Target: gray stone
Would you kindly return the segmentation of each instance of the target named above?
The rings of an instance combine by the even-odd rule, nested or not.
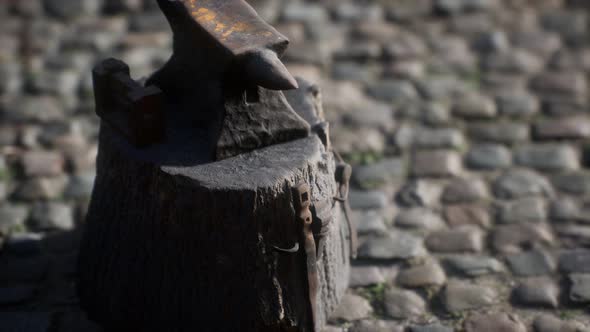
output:
[[[490,52],[500,53],[508,51],[510,47],[510,42],[505,32],[501,31],[491,31],[493,32],[485,33],[480,36],[474,41],[473,45],[474,49],[485,54],[485,53]]]
[[[0,203],[6,200],[8,195],[9,195],[8,190],[8,186],[6,182],[1,180],[0,181]]]
[[[332,66],[332,70],[331,75],[333,79],[338,80],[343,80],[365,82],[370,81],[374,75],[371,70],[364,65],[355,62],[349,61],[338,61]]]
[[[441,217],[437,214],[430,210],[425,208],[420,208],[418,207],[400,211],[398,215],[394,220],[394,224],[399,227],[407,228],[430,229],[428,230],[444,228],[445,224]]]
[[[466,277],[476,277],[484,275],[499,273],[504,271],[503,265],[497,260],[495,258],[482,256],[462,255],[449,257],[444,259],[445,265],[454,272]]]
[[[462,170],[462,163],[459,153],[452,151],[448,151],[440,150],[438,151],[419,151],[414,154],[412,160],[412,171],[413,175],[423,177],[442,177],[455,176],[460,174]]]
[[[381,102],[363,98],[348,106],[347,109],[343,110],[342,119],[343,123],[350,127],[368,127],[388,131],[392,130],[395,126],[393,112],[391,105]]]
[[[493,53],[489,54],[483,58],[482,63],[483,68],[488,71],[501,72],[520,74],[529,74],[536,73],[542,70],[544,64],[541,58],[536,55],[521,49],[512,49],[505,52],[499,53]]]
[[[464,6],[464,1],[460,0],[436,0],[434,3],[435,9],[439,12],[446,14],[456,14],[462,11]]]
[[[504,93],[495,99],[501,114],[513,117],[528,117],[538,113],[540,108],[540,104],[538,100],[532,95],[522,92],[516,92]]]
[[[0,205],[0,233],[5,234],[11,233],[12,231],[24,228],[25,222],[29,214],[29,210],[27,206],[10,204],[11,203],[8,203]]]
[[[478,118],[483,118],[487,119],[494,118],[497,114],[497,110],[495,102],[490,98],[486,96],[475,93],[471,93],[464,96],[457,100],[453,108],[453,114],[457,116],[469,119]]]
[[[357,43],[349,45],[347,48],[337,49],[333,55],[335,59],[339,60],[350,61],[365,61],[374,60],[380,57],[382,53],[382,49],[379,43],[372,41],[368,40],[366,41],[358,41]]]
[[[65,161],[62,155],[56,152],[48,151],[29,151],[23,155],[22,159],[23,169],[26,176],[53,176],[60,175],[63,171]]]
[[[587,226],[575,224],[565,224],[563,225],[556,225],[555,230],[560,239],[563,246],[572,246],[574,245],[582,247],[586,247],[590,242],[590,226]]]
[[[37,287],[32,285],[26,285],[21,285],[12,286],[4,287],[0,287],[0,305],[12,305],[21,304],[26,301],[31,299],[35,294]]]
[[[383,274],[379,268],[375,266],[355,266],[351,266],[350,281],[349,283],[350,287],[364,287],[377,284],[381,284],[385,282],[385,278]]]
[[[107,12],[129,12],[138,11],[142,9],[143,1],[141,0],[105,0],[105,5],[104,7]]]
[[[514,274],[521,277],[525,277],[547,275],[553,273],[556,267],[556,264],[553,258],[546,252],[539,250],[535,250],[526,252],[514,254],[507,257],[507,262]]]
[[[395,137],[396,145],[402,148],[407,148],[436,149],[444,148],[455,149],[459,149],[464,146],[465,142],[464,136],[459,130],[452,128],[439,128],[433,129],[422,127],[415,128],[407,126],[402,126],[397,130]]]
[[[430,207],[435,206],[439,203],[442,190],[442,186],[433,181],[427,180],[417,180],[413,181],[410,181],[401,188],[396,197],[397,201],[404,206],[425,206]]]
[[[521,251],[521,248],[528,247],[534,247],[538,245],[552,245],[555,240],[554,235],[546,224],[542,224],[520,223],[522,224],[503,225],[495,227],[492,234],[492,244],[495,250],[502,252],[510,252],[512,253]]]
[[[359,296],[351,294],[345,294],[342,298],[341,302],[331,316],[332,319],[348,321],[353,321],[368,318],[371,314],[373,310],[369,302],[365,299]]]
[[[31,216],[31,223],[36,229],[47,230],[70,230],[74,228],[74,223],[72,207],[64,203],[46,202],[41,202],[33,205]]]
[[[529,139],[529,127],[525,124],[513,122],[487,122],[483,123],[481,122],[469,124],[467,129],[469,136],[478,141],[497,143],[512,144],[523,142]]]
[[[387,58],[393,59],[397,61],[411,59],[420,59],[428,53],[428,49],[424,42],[420,37],[410,33],[400,33],[387,42],[384,48],[384,56]]]
[[[129,20],[129,28],[131,31],[142,32],[152,32],[169,31],[169,26],[165,17],[163,14],[157,11],[147,11],[143,12],[137,13],[131,16]]]
[[[453,280],[448,283],[443,292],[442,298],[445,309],[450,313],[454,313],[472,309],[478,309],[492,305],[498,301],[498,295],[495,290],[489,287],[472,284]]]
[[[559,270],[566,273],[590,273],[590,250],[584,249],[574,249],[572,250],[567,250],[561,253],[559,257]]]
[[[16,191],[15,196],[20,199],[25,201],[44,200],[51,200],[61,198],[68,182],[68,177],[64,175],[53,177],[42,177],[30,178],[23,181]]]
[[[374,98],[389,103],[400,103],[417,100],[418,98],[418,93],[410,81],[396,81],[390,80],[388,81],[382,81],[370,85],[367,89],[367,93]]]
[[[4,125],[0,125],[0,147],[12,146],[16,144],[17,143],[18,135],[18,129],[13,126]]]
[[[12,94],[17,93],[22,88],[23,82],[21,69],[18,63],[10,63],[6,61],[0,64],[0,93],[7,94]],[[3,45],[7,45],[7,40],[3,39],[2,40],[0,36],[0,41]]]
[[[65,190],[65,197],[73,199],[85,199],[90,198],[93,188],[94,184],[94,180],[96,175],[94,171],[92,171],[79,174],[72,176]]]
[[[590,274],[571,274],[570,277],[571,284],[570,295],[570,299],[575,302],[588,303],[590,302]]]
[[[102,7],[103,1],[99,0],[44,0],[44,4],[47,11],[52,14],[60,18],[67,19],[73,19],[80,16],[85,16],[96,15]]]
[[[336,8],[334,12],[337,20],[342,21],[350,22],[363,21],[379,21],[383,16],[383,10],[380,6],[374,5],[364,5],[352,3],[340,3]]]
[[[501,145],[491,144],[481,144],[473,147],[467,154],[465,160],[468,167],[479,170],[491,170],[510,167],[512,161],[512,157],[509,150],[505,147]]]
[[[382,154],[385,149],[385,137],[379,130],[370,128],[358,128],[360,129],[336,130],[331,133],[334,149],[343,154],[349,154],[367,152],[377,154]],[[358,137],[364,137],[364,140],[359,140]]]
[[[420,287],[441,286],[446,282],[446,275],[444,271],[438,263],[432,261],[425,264],[416,266],[410,267],[399,272],[397,279],[397,283],[403,287],[414,288]]]
[[[424,77],[426,71],[426,67],[424,63],[418,60],[414,59],[405,59],[398,62],[390,63],[384,68],[383,77],[388,79],[393,78],[417,80]]]
[[[41,95],[39,96],[26,96],[7,101],[7,105],[3,113],[3,117],[8,120],[18,122],[43,122],[43,123],[62,120],[64,116],[64,105],[60,100],[53,96]]]
[[[379,211],[371,210],[352,210],[350,216],[352,220],[356,225],[358,234],[369,234],[382,233],[386,231],[386,227],[383,215]]]
[[[389,158],[367,165],[363,165],[354,167],[352,177],[354,182],[361,187],[366,188],[373,188],[392,183],[395,180],[404,178],[406,171],[406,162],[400,158]]]
[[[574,199],[566,197],[563,197],[552,201],[549,208],[549,216],[552,221],[561,221],[559,222],[568,221],[574,221],[580,219],[582,215],[582,212],[580,207]]]
[[[42,72],[34,78],[33,85],[35,89],[41,92],[66,98],[75,96],[75,95],[80,84],[80,74],[74,70],[70,69],[64,70],[47,70]],[[87,35],[84,37],[90,39],[92,35]]]
[[[545,314],[538,316],[534,319],[533,326],[535,332],[557,332],[555,331],[564,332],[587,332],[588,330],[580,323],[569,321],[564,321],[557,318],[549,314]]]
[[[456,204],[454,205],[446,206],[444,212],[445,218],[448,224],[452,227],[457,227],[467,225],[477,226],[483,228],[489,228],[491,224],[491,219],[489,211],[487,207],[475,204]]]
[[[515,47],[524,49],[534,54],[539,54],[546,58],[562,47],[561,37],[558,34],[538,29],[528,29],[521,31],[515,31],[511,36],[512,42]]]
[[[514,297],[517,302],[523,305],[530,306],[539,306],[553,308],[557,308],[558,306],[559,288],[555,282],[548,278],[532,278],[525,280],[518,286],[514,289],[513,294]]]
[[[505,199],[511,199],[529,196],[553,196],[553,190],[546,178],[532,171],[526,170],[515,169],[506,172],[496,179],[493,186],[493,191],[498,198]]]
[[[6,251],[11,254],[20,255],[18,256],[37,255],[42,252],[42,245],[43,235],[38,233],[16,233],[9,236],[6,242]]]
[[[363,321],[358,321],[354,323],[352,327],[350,327],[349,332],[402,332],[404,331],[403,327],[394,322],[390,321],[376,320],[361,320]]]
[[[366,242],[362,244],[358,250],[358,254],[359,258],[384,259],[406,259],[425,256],[426,252],[421,239],[407,233],[396,231],[384,234],[372,236]]]
[[[535,137],[545,140],[562,139],[581,139],[590,137],[590,121],[587,117],[571,116],[566,117],[552,118],[549,120],[539,120],[534,126],[534,133]]]
[[[47,312],[24,312],[15,311],[11,312],[0,312],[0,322],[2,322],[2,328],[3,332],[43,332],[48,330],[51,325],[51,313]]]
[[[384,302],[384,307],[386,315],[392,318],[399,319],[409,319],[422,316],[426,311],[426,303],[422,298],[413,291],[394,289],[389,289],[385,291]]]
[[[435,101],[443,101],[451,99],[454,96],[459,95],[464,92],[465,88],[458,79],[450,76],[435,76],[428,79],[418,81],[418,87],[420,91],[424,96],[430,100]]]
[[[444,326],[442,325],[436,324],[434,325],[428,325],[420,326],[416,325],[410,326],[410,332],[453,332],[454,330],[453,328]]]
[[[445,125],[450,122],[450,112],[449,108],[444,105],[440,103],[435,103],[431,102],[425,104],[422,109],[422,121],[428,125],[436,126]]]
[[[381,191],[361,191],[351,190],[349,195],[349,199],[350,205],[352,209],[380,209],[386,207],[388,203],[388,199],[386,194]]]
[[[590,174],[583,172],[571,172],[573,173],[559,174],[552,177],[552,181],[555,187],[559,190],[565,193],[576,195],[587,195],[590,191]]]
[[[535,146],[522,146],[517,148],[514,153],[514,159],[516,164],[537,169],[543,171],[565,171],[579,169],[579,157],[575,149],[567,145],[537,145]]]
[[[488,314],[476,313],[467,318],[464,324],[465,330],[467,332],[526,332],[527,330],[525,326],[520,319],[516,315],[504,313],[494,313]]]
[[[560,98],[564,97],[573,99],[575,101],[582,101],[586,95],[588,86],[587,81],[583,73],[579,72],[547,72],[538,76],[531,81],[531,88],[545,99]]]
[[[544,199],[537,197],[525,197],[500,205],[499,220],[502,223],[515,223],[538,222],[544,222],[547,218],[547,211]]]
[[[428,249],[435,252],[440,253],[476,252],[480,252],[483,248],[484,244],[484,235],[478,228],[465,226],[448,230],[433,232],[427,237],[425,242]]]
[[[302,22],[307,24],[311,24],[328,20],[328,14],[326,11],[326,9],[319,5],[311,4],[307,4],[295,2],[290,2],[283,10],[282,15],[282,19],[289,22],[289,21]]]
[[[468,179],[464,178],[454,180],[446,186],[441,197],[442,202],[446,204],[469,203],[488,199],[489,195],[485,182],[478,179]]]
[[[574,10],[559,10],[549,11],[541,16],[541,24],[545,29],[559,33],[569,44],[576,45],[585,44],[588,30],[588,16],[584,11]]]

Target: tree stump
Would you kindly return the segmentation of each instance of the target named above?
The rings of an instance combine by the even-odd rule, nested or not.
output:
[[[136,148],[122,135],[103,122],[100,129],[96,179],[79,256],[78,286],[81,302],[91,318],[110,331],[319,331],[345,291],[348,283],[351,232],[343,218],[344,205],[334,199],[340,194],[335,175],[336,162],[325,138],[312,133],[309,137],[267,147],[211,163],[203,153],[202,133],[190,126],[187,112],[174,112],[174,106],[166,105],[166,142],[146,148]],[[302,248],[296,251],[300,232],[293,203],[292,187],[304,182],[310,188],[313,216],[322,220],[324,236],[318,249],[317,270],[319,283],[315,327],[309,310],[305,254]],[[309,85],[305,85],[297,91],[302,99],[310,98]],[[309,118],[309,109],[294,109],[303,118]],[[315,104],[303,101],[294,107]]]

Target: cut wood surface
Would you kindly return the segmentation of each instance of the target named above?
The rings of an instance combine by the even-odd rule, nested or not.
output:
[[[215,162],[207,162],[199,148],[199,135],[181,128],[176,132],[168,132],[169,139],[165,144],[138,151],[108,126],[102,125],[100,133],[96,180],[79,259],[79,292],[83,305],[91,317],[110,330],[175,331],[311,331],[307,302],[307,280],[303,250],[293,253],[283,252],[297,244],[301,225],[296,225],[290,188],[302,182],[310,186],[312,203],[318,206],[328,206],[332,212],[317,264],[320,284],[316,328],[323,326],[327,316],[334,308],[347,287],[349,267],[349,230],[342,216],[341,205],[333,199],[337,194],[337,185],[334,178],[335,164],[333,155],[315,135]],[[183,116],[171,114],[166,123],[173,129]]]

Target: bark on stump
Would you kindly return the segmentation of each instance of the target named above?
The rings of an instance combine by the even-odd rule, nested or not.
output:
[[[334,200],[338,190],[334,176],[335,168],[334,156],[314,133],[307,138],[268,147],[217,162],[203,164],[199,156],[198,137],[188,127],[179,129],[185,121],[173,117],[166,124],[176,129],[168,132],[167,143],[152,148],[136,149],[107,125],[101,125],[96,180],[79,257],[78,286],[81,302],[91,318],[110,331],[311,331],[304,257],[302,249],[295,253],[282,252],[276,248],[291,248],[298,242],[300,225],[296,225],[291,188],[301,182],[309,184],[312,203],[318,206],[328,206],[332,216],[317,265],[320,285],[318,292],[316,331],[321,329],[347,287],[349,271],[349,230],[345,221],[341,204]]]

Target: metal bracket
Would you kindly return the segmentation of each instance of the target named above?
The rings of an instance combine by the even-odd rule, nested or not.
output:
[[[334,196],[334,200],[340,202],[342,205],[350,236],[350,254],[351,258],[356,258],[357,254],[358,240],[356,228],[351,218],[351,211],[348,199],[350,179],[352,174],[352,167],[343,161],[341,157],[336,153],[334,153],[339,161],[336,167],[335,177],[338,184],[338,196]]]
[[[309,303],[308,310],[311,318],[310,327],[310,331],[316,331],[317,316],[317,295],[319,288],[319,279],[317,269],[317,260],[316,245],[312,228],[312,214],[310,209],[311,205],[311,195],[309,185],[302,183],[292,188],[293,205],[295,209],[297,222],[301,224],[300,242],[304,248],[304,257],[307,277],[308,299]]]
[[[162,141],[165,135],[165,129],[163,111],[163,98],[162,91],[155,86],[144,87],[130,77],[129,67],[122,61],[110,58],[102,62],[93,69],[93,81],[95,94],[96,112],[99,117],[124,136],[133,144],[139,147],[151,145]]]

